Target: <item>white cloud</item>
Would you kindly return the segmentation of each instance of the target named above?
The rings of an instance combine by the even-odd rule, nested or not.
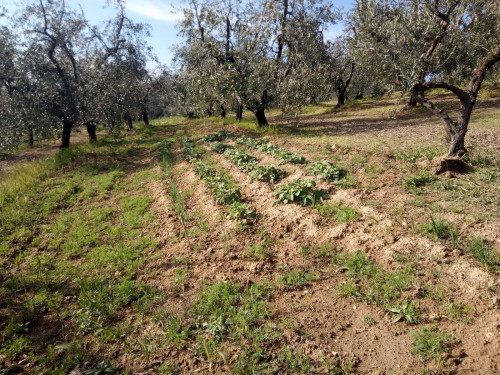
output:
[[[175,10],[172,5],[166,4],[159,0],[127,0],[126,3],[126,8],[132,12],[139,14],[148,18],[170,22],[176,22],[181,19],[182,15],[180,12]]]

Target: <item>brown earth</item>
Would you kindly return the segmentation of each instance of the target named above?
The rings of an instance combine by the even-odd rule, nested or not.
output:
[[[393,120],[376,115],[369,117],[349,111],[302,117],[300,128],[285,126],[291,137],[270,136],[274,143],[303,155],[309,160],[325,159],[336,163],[339,158],[347,164],[358,183],[355,188],[343,190],[308,175],[301,166],[287,164],[283,166],[290,174],[279,184],[299,178],[313,178],[319,187],[330,192],[332,201],[339,201],[360,213],[360,219],[350,223],[337,223],[335,219],[322,217],[315,208],[281,204],[275,205],[274,185],[251,180],[249,176],[223,157],[199,143],[218,166],[225,170],[239,187],[245,200],[259,215],[253,228],[241,230],[237,222],[227,219],[225,207],[217,205],[209,190],[195,174],[192,166],[183,160],[178,143],[174,148],[173,179],[185,198],[186,228],[182,225],[169,192],[170,188],[160,169],[155,170],[159,178],[146,182],[149,195],[155,199],[152,206],[156,216],[155,234],[160,244],[160,250],[146,265],[145,269],[155,269],[155,273],[144,275],[142,280],[164,291],[168,306],[185,319],[189,319],[187,310],[204,286],[219,281],[231,280],[243,285],[269,280],[276,282],[279,275],[291,269],[314,270],[320,277],[308,286],[294,290],[282,288],[273,294],[270,303],[274,312],[273,321],[292,320],[298,327],[284,331],[283,344],[300,349],[313,359],[347,357],[356,364],[354,372],[360,374],[495,374],[500,372],[500,314],[499,275],[485,271],[470,255],[450,246],[449,242],[431,239],[417,230],[418,224],[428,221],[432,205],[420,206],[414,204],[416,197],[403,190],[401,178],[422,169],[393,158],[394,143],[403,147],[422,143],[435,145],[441,137],[440,126],[423,114],[413,116],[405,114]],[[347,280],[345,270],[326,262],[305,257],[302,253],[303,246],[330,243],[334,249],[348,253],[365,252],[370,259],[388,271],[395,271],[402,265],[395,260],[402,255],[410,259],[417,272],[414,284],[404,297],[419,299],[423,320],[417,327],[394,319],[385,311],[363,301],[340,297],[335,288]],[[167,361],[177,364],[181,373],[190,374],[228,373],[231,369],[221,361],[211,364],[199,359],[189,348],[170,345],[159,350],[150,358],[137,357],[122,347],[117,360],[120,367],[133,369],[134,373],[154,373],[152,364]],[[493,215],[484,220],[476,220],[477,215],[495,209],[476,205],[472,202],[460,212],[442,209],[439,215],[458,227],[462,236],[480,235],[491,242],[495,251],[500,251],[500,221]],[[453,336],[454,343],[439,361],[424,362],[410,352],[412,341],[410,332],[422,326],[435,326]],[[467,141],[494,156],[500,155],[499,123],[496,129],[471,128]],[[442,305],[449,300],[473,307],[467,321],[457,321],[445,313]],[[262,234],[271,239],[269,259],[256,260],[244,254],[246,249],[261,240]],[[498,100],[479,102],[477,113],[499,114]],[[446,192],[425,193],[422,199],[447,207]],[[25,152],[16,161],[51,154],[56,146],[47,147],[42,150]],[[176,281],[176,272],[184,262],[189,268],[189,281],[181,286]],[[422,290],[438,286],[443,293],[443,298],[422,298]],[[151,324],[136,334],[146,337],[159,335],[159,327]],[[278,160],[252,150],[260,164],[278,164]],[[342,147],[331,148],[332,144],[347,144],[350,139],[355,146],[352,151]],[[368,174],[369,166],[378,166],[378,171],[374,177]],[[362,166],[352,160],[365,156],[367,160]],[[0,169],[10,167],[16,160],[0,164]],[[242,130],[235,125],[226,127],[242,134]],[[371,147],[382,151],[366,154]],[[463,181],[468,176],[458,176]]]

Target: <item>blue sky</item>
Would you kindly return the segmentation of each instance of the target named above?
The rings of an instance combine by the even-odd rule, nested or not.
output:
[[[175,27],[181,14],[175,10],[182,7],[184,3],[180,0],[126,0],[126,5],[128,16],[136,22],[146,23],[151,25],[151,36],[148,42],[153,48],[161,63],[170,65],[173,57],[172,49],[173,45],[182,41],[177,35],[178,31]],[[90,22],[95,24],[105,20],[113,15],[115,11],[112,7],[106,6],[106,0],[66,0],[67,5],[73,8],[77,9],[81,6]],[[1,5],[5,6],[11,14],[16,8],[15,4],[19,4],[19,0],[0,0]],[[341,34],[343,25],[335,25],[328,30],[327,37],[332,38],[337,35]],[[351,8],[356,0],[342,0],[335,2],[336,6],[345,8],[344,10]]]

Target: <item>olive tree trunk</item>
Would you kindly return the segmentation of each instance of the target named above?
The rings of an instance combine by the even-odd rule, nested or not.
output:
[[[500,60],[500,45],[492,53],[481,60],[472,73],[467,90],[463,90],[451,84],[444,82],[432,82],[415,84],[410,91],[412,97],[419,103],[428,108],[441,118],[447,133],[449,143],[448,156],[463,156],[467,151],[465,144],[465,138],[472,111],[477,100],[478,94],[487,71]],[[456,95],[460,101],[460,105],[458,117],[456,121],[452,120],[447,112],[425,97],[425,91],[433,88],[442,88],[450,91]]]
[[[244,105],[240,104],[237,106],[236,113],[236,120],[242,120],[243,112],[243,106]]]
[[[127,131],[132,131],[134,130],[132,118],[130,114],[129,113],[125,113],[124,115],[124,119],[126,123],[127,127]]]
[[[70,146],[70,139],[71,133],[74,123],[74,121],[68,120],[63,120],[63,129],[60,148],[62,149],[67,148]]]
[[[149,120],[148,114],[146,108],[143,108],[142,115],[143,121],[146,126],[149,126],[150,125]]]
[[[87,131],[87,132],[89,136],[89,140],[90,142],[94,142],[97,141],[96,131],[97,125],[95,122],[91,121],[85,123]]]

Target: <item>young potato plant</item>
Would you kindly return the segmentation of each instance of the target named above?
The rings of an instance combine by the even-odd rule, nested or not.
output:
[[[249,172],[253,170],[258,161],[256,157],[247,152],[240,150],[231,148],[226,150],[223,154],[227,159],[236,165],[245,172]]]
[[[218,141],[213,141],[215,142],[210,142],[209,145],[213,150],[220,154],[222,154],[226,151],[232,149],[233,149],[233,147],[227,144],[222,143]]]
[[[193,162],[200,159],[200,155],[199,154],[195,149],[195,143],[193,139],[186,137],[184,138],[183,138],[181,143],[182,143],[183,154],[185,159],[190,162]]]
[[[281,164],[287,163],[298,164],[307,164],[306,159],[302,156],[295,153],[289,152],[274,144],[264,139],[254,139],[243,135],[237,138],[236,142],[240,144],[245,145],[250,148],[258,150],[260,152],[265,153],[280,160]]]
[[[257,180],[267,182],[274,183],[280,180],[286,176],[286,171],[276,168],[273,164],[269,165],[258,166],[254,167],[250,174],[253,181]]]
[[[216,168],[212,167],[201,160],[200,156],[196,151],[192,139],[186,138],[182,141],[183,151],[186,159],[192,163],[195,169],[195,174],[200,177],[211,191],[216,200],[217,204],[228,206],[229,217],[237,219],[255,219],[256,215],[247,204],[241,202],[241,193],[238,187],[230,179],[219,172]]]
[[[308,164],[306,168],[305,168],[308,173],[315,175],[324,180],[331,183],[336,184],[341,184],[344,180],[347,173],[344,169],[334,164],[327,161],[319,161],[312,163]]]
[[[319,190],[315,190],[316,183],[312,180],[303,180],[299,178],[291,182],[282,185],[274,192],[277,198],[273,205],[275,205],[281,202],[285,203],[294,202],[299,203],[304,206],[314,206],[324,200],[329,198],[329,196],[323,189]]]
[[[232,139],[236,138],[236,134],[231,132],[227,132],[226,130],[221,130],[216,133],[208,134],[201,139],[205,142],[210,143],[215,142],[219,142],[227,138],[231,138]]]
[[[217,170],[209,166],[202,162],[197,162],[195,168],[195,172],[206,184],[212,192],[216,200],[216,203],[226,205],[239,201],[241,193],[236,185],[223,176],[219,174]]]

